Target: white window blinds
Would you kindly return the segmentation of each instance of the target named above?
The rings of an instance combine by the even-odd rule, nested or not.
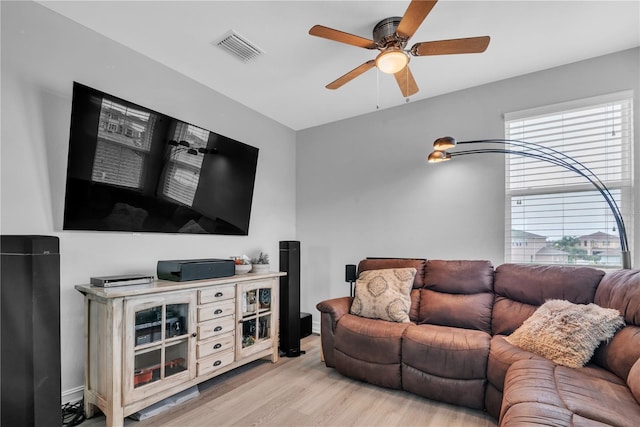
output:
[[[568,264],[579,264],[616,267],[621,265],[620,242],[616,222],[605,200],[592,184],[579,174],[532,157],[508,155],[506,159],[506,261],[511,262]],[[518,140],[539,144],[565,154],[586,166],[606,185],[622,213],[629,238],[633,235],[633,180],[632,165],[633,117],[632,92],[625,92],[505,115],[505,134],[507,139]]]

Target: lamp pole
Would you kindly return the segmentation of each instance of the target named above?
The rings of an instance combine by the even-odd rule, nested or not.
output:
[[[503,139],[495,139],[464,141],[457,142],[454,137],[442,137],[433,142],[434,150],[428,157],[428,162],[435,163],[449,160],[454,157],[466,155],[491,153],[489,154],[509,154],[532,158],[547,162],[556,165],[573,172],[581,176],[591,183],[605,200],[613,215],[618,228],[621,250],[622,269],[631,269],[631,258],[625,224],[620,210],[615,200],[606,186],[594,172],[582,163],[571,157],[557,150],[534,143],[524,141]],[[497,144],[503,147],[496,147],[470,148],[460,151],[450,152],[446,150],[464,144]]]

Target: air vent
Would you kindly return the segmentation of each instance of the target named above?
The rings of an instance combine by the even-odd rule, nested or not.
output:
[[[263,51],[252,43],[248,41],[233,30],[231,30],[218,41],[211,43],[220,47],[243,62],[247,62],[254,59],[263,53]]]

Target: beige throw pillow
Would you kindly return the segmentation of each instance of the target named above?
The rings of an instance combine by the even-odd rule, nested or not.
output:
[[[618,310],[605,308],[592,303],[587,305],[573,303],[563,300],[548,300],[534,312],[532,316],[523,322],[523,324],[506,339],[510,343],[528,351],[535,353],[553,361],[557,364],[575,368],[584,366],[590,359],[600,342],[611,339],[617,330],[624,326],[624,321]]]
[[[355,296],[351,308],[351,314],[369,318],[405,323],[409,323],[409,312],[411,303],[410,294],[416,272],[416,268],[397,268],[391,269],[368,270],[361,273],[356,281],[355,290]]]

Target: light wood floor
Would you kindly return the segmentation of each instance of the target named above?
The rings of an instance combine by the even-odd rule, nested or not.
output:
[[[496,422],[485,413],[432,401],[401,391],[387,389],[352,380],[341,375],[332,368],[327,368],[320,360],[320,338],[316,334],[303,339],[301,345],[306,354],[296,358],[281,358],[276,365],[262,359],[201,384],[199,396],[156,416],[143,421],[126,420],[125,425],[132,427],[192,427],[215,426],[419,426],[435,427],[446,426],[485,427],[496,426]],[[81,423],[81,427],[105,427],[105,417],[100,415]]]

